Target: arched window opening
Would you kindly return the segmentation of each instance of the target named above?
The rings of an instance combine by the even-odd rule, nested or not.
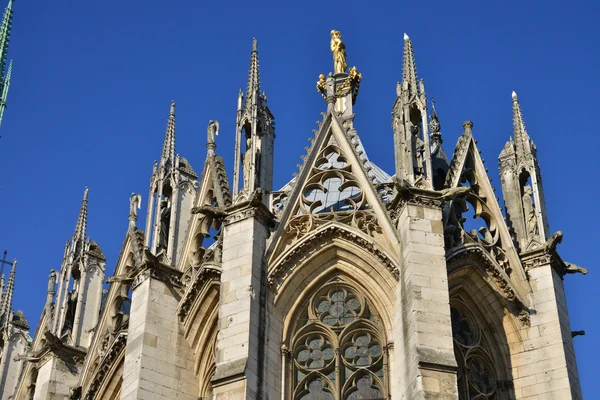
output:
[[[382,323],[365,296],[346,283],[336,280],[323,286],[308,300],[307,305],[298,313],[294,336],[291,342],[291,398],[295,400],[317,400],[336,399],[347,400],[370,399],[386,399],[388,390],[386,385],[387,357],[385,349]]]
[[[479,325],[474,317],[462,303],[456,300],[451,302],[451,315],[455,354],[458,367],[458,375],[457,375],[459,395],[459,400],[497,400],[499,395],[497,388],[498,378],[497,370],[489,353],[484,329]]]
[[[537,209],[531,176],[527,170],[523,170],[519,176],[521,200],[524,213],[524,220],[526,232],[530,240],[540,234],[536,210]]]

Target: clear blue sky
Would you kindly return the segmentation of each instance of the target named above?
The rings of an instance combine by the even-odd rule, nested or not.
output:
[[[598,148],[600,144],[597,121],[600,56],[598,51],[600,6],[594,1],[563,2],[555,1],[332,2],[230,1],[16,0],[10,56],[15,62],[7,110],[1,130],[0,205],[0,248],[19,260],[14,307],[23,309],[31,324],[36,327],[44,302],[49,269],[59,269],[65,241],[73,232],[84,187],[90,186],[88,233],[100,244],[108,259],[107,272],[111,275],[126,233],[129,195],[133,190],[147,196],[153,161],[159,157],[171,99],[177,100],[177,149],[200,173],[205,155],[205,135],[208,119],[218,119],[221,124],[217,152],[224,157],[231,174],[236,98],[240,86],[245,88],[252,38],[258,37],[262,84],[277,122],[275,184],[282,185],[291,178],[325,104],[314,88],[318,75],[332,70],[328,31],[340,29],[347,47],[349,65],[356,65],[364,76],[356,108],[356,126],[371,159],[389,172],[393,169],[391,114],[396,82],[401,79],[402,37],[406,31],[413,39],[419,76],[424,78],[428,95],[436,98],[447,153],[451,155],[464,120],[470,119],[496,189],[501,194],[496,158],[512,132],[511,90],[518,92],[528,132],[537,144],[544,182],[551,230],[563,230],[565,239],[559,249],[564,259],[590,269],[588,276],[567,276],[565,280],[572,330],[586,329],[587,336],[574,339],[583,389],[589,398],[600,390],[600,380],[595,377],[600,323],[597,310],[600,281],[597,267],[598,229]]]

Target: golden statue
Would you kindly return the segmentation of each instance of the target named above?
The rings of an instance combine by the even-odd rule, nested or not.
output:
[[[347,68],[346,57],[345,45],[342,41],[340,32],[336,30],[331,30],[331,38],[330,47],[333,54],[334,60],[334,74],[345,73]]]

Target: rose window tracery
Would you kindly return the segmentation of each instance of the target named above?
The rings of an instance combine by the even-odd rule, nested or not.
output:
[[[347,284],[339,282],[329,282],[311,297],[297,319],[296,332],[292,340],[291,364],[291,398],[306,400],[338,399],[342,400],[365,399],[384,399],[387,393],[385,372],[386,356],[382,341],[381,325],[378,316],[373,313],[364,296]]]
[[[473,317],[461,303],[455,302],[451,306],[451,313],[454,348],[458,366],[458,377],[459,399],[463,400],[487,400],[496,399],[497,379],[496,369],[491,361],[492,359],[482,340],[482,330]]]
[[[352,173],[352,166],[349,165],[335,141],[330,141],[329,145],[322,150],[316,162],[312,175],[303,191],[302,202],[305,212],[316,214],[324,212],[352,211],[366,208],[363,193],[355,177]]]

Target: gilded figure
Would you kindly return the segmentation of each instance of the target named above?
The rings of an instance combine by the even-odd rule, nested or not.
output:
[[[340,32],[336,30],[331,30],[331,38],[330,47],[333,54],[334,62],[334,74],[345,73],[347,68],[345,46],[342,40],[342,37]]]
[[[326,85],[325,76],[322,72],[319,76],[319,79],[317,83],[316,87],[319,92],[324,92],[325,90]]]

